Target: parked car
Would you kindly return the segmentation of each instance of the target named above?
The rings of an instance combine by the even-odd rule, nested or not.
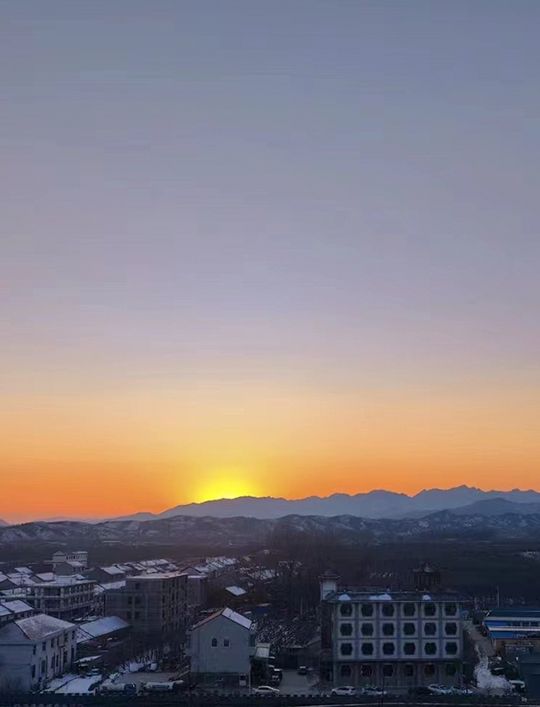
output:
[[[308,674],[308,670],[307,666],[303,665],[302,665],[298,667],[297,672],[298,675],[302,675],[303,676]]]
[[[134,683],[116,683],[109,681],[105,681],[99,688],[99,693],[119,693],[128,694],[132,695],[137,694],[137,685]]]
[[[431,695],[451,695],[453,692],[453,688],[451,687],[438,684],[431,684],[427,687]]]
[[[409,688],[408,695],[412,697],[424,697],[432,695],[431,691],[427,687],[423,686],[418,686]]]
[[[355,687],[351,686],[340,686],[332,689],[330,694],[333,696],[355,696],[357,691]]]
[[[367,686],[361,689],[361,695],[365,696],[374,697],[381,697],[386,695],[387,693],[386,691],[380,688],[372,686]]]
[[[280,694],[280,690],[274,687],[267,685],[264,685],[253,688],[252,694],[260,696],[274,696]]]

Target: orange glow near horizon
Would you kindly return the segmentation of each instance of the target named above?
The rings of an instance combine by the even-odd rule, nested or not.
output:
[[[11,397],[0,420],[5,440],[1,450],[2,486],[0,517],[12,521],[49,517],[111,517],[141,511],[160,511],[178,504],[247,495],[296,498],[340,492],[357,493],[382,488],[411,494],[428,487],[445,488],[465,484],[488,488],[538,488],[537,462],[540,457],[540,440],[536,433],[537,405],[529,390],[498,386],[471,391],[465,387],[428,390],[322,390],[289,386],[280,388],[246,383],[242,391],[189,389],[164,393],[132,389],[101,396],[87,389],[79,395]]]

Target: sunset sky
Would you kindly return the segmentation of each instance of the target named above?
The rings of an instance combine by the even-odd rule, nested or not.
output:
[[[540,78],[540,3],[532,1],[194,0],[27,0],[0,3],[0,478],[0,519],[17,520],[58,516],[110,516],[141,510],[158,511],[179,503],[246,494],[298,497],[384,488],[408,492],[467,483],[485,488],[540,488]]]

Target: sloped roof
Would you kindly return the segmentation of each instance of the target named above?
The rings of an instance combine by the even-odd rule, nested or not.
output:
[[[109,616],[81,624],[77,627],[77,642],[80,643],[96,638],[107,635],[114,632],[129,628],[130,624],[119,617],[115,616]]]
[[[33,641],[42,640],[61,631],[66,631],[75,628],[74,624],[45,614],[37,614],[37,615],[13,621],[0,629],[0,641],[4,638],[11,639],[22,639],[26,638]]]
[[[206,617],[192,627],[193,630],[222,616],[249,630],[252,625],[252,621],[248,618],[229,608],[223,608]]]

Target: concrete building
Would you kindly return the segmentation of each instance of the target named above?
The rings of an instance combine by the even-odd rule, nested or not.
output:
[[[193,626],[190,632],[188,653],[191,659],[191,672],[199,680],[203,682],[222,678],[227,685],[248,685],[251,668],[251,660],[255,652],[255,633],[252,621],[229,608],[225,608],[212,614]]]
[[[157,573],[153,574],[127,577],[124,586],[105,592],[104,598],[105,614],[121,617],[131,625],[134,633],[143,634],[182,634],[186,626],[187,604],[187,575],[179,573]]]
[[[66,562],[70,561],[76,562],[81,564],[84,569],[88,567],[88,551],[74,551],[70,552],[62,551],[58,551],[53,554],[52,559],[53,568],[54,568],[56,572],[56,565]]]
[[[36,610],[64,620],[82,617],[91,612],[95,601],[94,597],[95,581],[90,579],[84,579],[79,576],[58,577],[53,581],[37,583],[28,588],[26,596],[27,600]]]
[[[540,607],[509,607],[507,608],[499,608],[491,610],[484,619],[484,624],[488,631],[496,652],[502,655],[512,654],[536,651],[540,651]]]
[[[459,686],[461,681],[463,644],[460,599],[455,593],[428,593],[414,591],[389,592],[385,591],[342,590],[338,588],[336,578],[326,576],[321,579],[321,678],[337,685],[373,685],[404,688],[435,683]]]
[[[0,691],[19,690],[27,691],[44,687],[47,681],[68,671],[76,658],[76,640],[75,625],[44,614],[37,615],[13,621],[0,628]]]
[[[5,600],[7,601],[0,600],[0,627],[12,621],[32,616],[35,612],[32,606],[30,606],[27,602],[16,599],[14,600]]]

